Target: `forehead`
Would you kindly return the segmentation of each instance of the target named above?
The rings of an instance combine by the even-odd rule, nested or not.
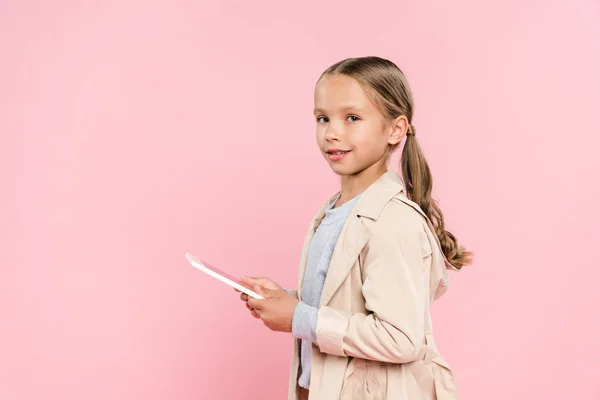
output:
[[[371,101],[363,87],[355,79],[342,75],[333,75],[325,78],[317,83],[314,94],[314,100],[315,110],[319,110],[333,112],[340,109],[347,108],[355,108],[370,109],[376,107]]]

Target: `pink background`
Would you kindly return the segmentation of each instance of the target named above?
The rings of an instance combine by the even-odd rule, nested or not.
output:
[[[248,399],[285,399],[291,347],[290,336],[272,333],[248,315],[234,292],[190,267],[182,255],[188,250],[235,274],[267,275],[287,286],[294,285],[302,241],[312,214],[337,187],[337,180],[317,151],[312,114],[312,87],[323,69],[344,57],[376,54],[393,60],[407,73],[416,97],[416,125],[436,179],[435,191],[453,233],[476,254],[476,265],[452,276],[452,290],[433,308],[439,346],[456,373],[462,399],[600,399],[599,366],[600,353],[598,239],[600,88],[600,6],[598,1],[540,1],[370,2],[327,2],[167,1],[3,1],[0,11],[0,399],[117,399],[236,399],[249,392]]]

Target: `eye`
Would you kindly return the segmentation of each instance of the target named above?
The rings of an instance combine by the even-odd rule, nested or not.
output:
[[[325,123],[329,122],[329,119],[327,117],[323,116],[319,116],[318,118],[317,116],[317,122],[321,123]]]
[[[355,122],[360,120],[361,119],[357,116],[355,115],[352,115],[348,116],[347,120],[349,120],[349,122]]]

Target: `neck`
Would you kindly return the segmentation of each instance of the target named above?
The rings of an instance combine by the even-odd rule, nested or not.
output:
[[[387,168],[386,165],[381,165],[375,164],[353,175],[341,175],[341,194],[337,206],[345,203],[363,192],[374,182],[387,172]]]

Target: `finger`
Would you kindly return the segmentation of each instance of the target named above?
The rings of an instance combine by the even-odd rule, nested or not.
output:
[[[240,280],[244,283],[251,284],[249,285],[254,285],[257,278],[253,277],[245,276],[241,276]]]
[[[250,308],[255,308],[256,305],[255,300],[256,299],[250,298],[249,298],[246,303]]]
[[[260,315],[259,315],[258,311],[253,309],[251,312],[251,314],[254,318],[259,319],[260,319]]]
[[[244,287],[248,289],[252,290],[253,286],[254,285],[250,283],[242,280],[241,278],[238,283]],[[241,292],[241,290],[237,290],[236,288],[236,291]]]
[[[263,305],[261,300],[256,299],[252,298],[249,298],[247,302],[248,305],[252,308],[259,310],[261,310]]]
[[[248,301],[249,297],[246,293],[241,293],[240,298],[242,299],[240,300],[247,301]]]

